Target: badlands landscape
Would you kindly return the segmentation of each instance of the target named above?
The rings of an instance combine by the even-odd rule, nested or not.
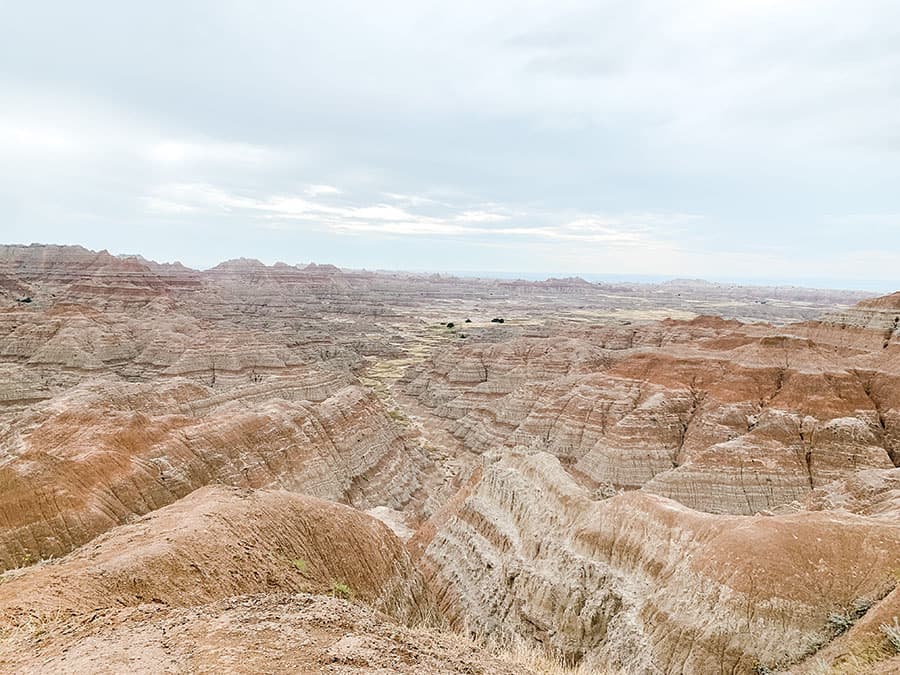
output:
[[[71,246],[0,246],[0,672],[633,673],[900,673],[900,294],[734,286],[685,279],[659,284],[593,283],[570,277],[537,282],[337,269],[331,266],[232,260],[205,271]]]

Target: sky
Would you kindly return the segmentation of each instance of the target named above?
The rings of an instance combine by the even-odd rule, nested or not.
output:
[[[239,256],[292,263],[315,261],[356,268],[778,280],[894,290],[900,283],[900,4],[893,0],[716,0],[365,2],[236,1],[56,2],[0,0],[0,242],[74,243],[203,268]]]

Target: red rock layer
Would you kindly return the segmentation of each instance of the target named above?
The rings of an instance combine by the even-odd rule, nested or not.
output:
[[[496,447],[536,447],[556,454],[591,486],[607,490],[640,489],[676,499],[689,506],[710,512],[751,514],[799,501],[814,488],[858,470],[889,468],[900,462],[900,373],[891,349],[883,349],[880,344],[841,346],[833,341],[840,328],[806,325],[777,329],[704,319],[687,322],[668,321],[643,327],[570,331],[571,337],[519,338],[495,345],[473,344],[442,352],[409,373],[398,385],[404,395],[414,397],[469,449],[480,453]]]
[[[204,485],[220,483],[244,487],[279,487],[352,504],[364,509],[380,505],[401,508],[419,486],[419,476],[428,462],[420,450],[406,441],[373,394],[359,387],[345,387],[320,403],[284,399],[264,385],[237,390],[226,396],[215,396],[205,387],[177,380],[161,386],[129,385],[97,382],[77,387],[30,413],[27,419],[0,438],[5,454],[0,460],[0,564],[5,570],[45,557],[62,555],[112,527],[171,503]]]

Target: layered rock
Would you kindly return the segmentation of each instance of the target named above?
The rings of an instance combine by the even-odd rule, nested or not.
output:
[[[71,302],[88,300],[99,306],[113,308],[129,308],[144,305],[159,297],[169,295],[171,288],[167,280],[134,257],[120,258],[110,255],[107,251],[93,252],[78,246],[6,246],[0,247],[0,271],[30,285],[33,291],[32,301],[42,306],[50,305],[57,297],[64,297]]]
[[[555,457],[545,453],[509,453],[485,460],[484,475],[423,542],[425,567],[442,605],[456,624],[474,633],[526,635],[569,659],[595,668],[618,667],[634,673],[742,672],[788,666],[821,647],[834,636],[828,615],[856,603],[879,601],[894,585],[892,565],[900,553],[900,519],[870,519],[846,512],[805,512],[782,516],[715,516],[694,511],[670,500],[638,491],[598,501],[571,479]]]
[[[215,482],[244,487],[280,487],[368,508],[381,505],[398,508],[408,502],[428,461],[419,448],[407,442],[374,395],[359,387],[345,387],[320,403],[281,398],[282,392],[265,384],[247,387],[219,397],[203,386],[176,380],[163,385],[127,385],[98,381],[77,387],[39,407],[0,437],[5,454],[0,460],[0,560],[6,569],[41,558],[63,554],[118,524],[171,503],[202,486]]]
[[[842,326],[880,331],[884,332],[883,338],[887,342],[895,340],[900,329],[900,291],[889,295],[863,300],[854,306],[842,312],[826,317],[825,322]]]
[[[576,331],[572,338],[519,338],[497,345],[469,344],[437,355],[397,383],[401,393],[425,407],[469,450],[480,453],[496,447],[536,447],[556,454],[593,488],[643,489],[709,512],[751,514],[800,500],[812,489],[860,469],[886,469],[897,462],[900,437],[900,374],[880,346],[875,352],[820,343],[808,336],[810,326],[782,330],[706,319],[687,322],[670,321],[644,327]]]
[[[241,322],[249,317],[282,323],[298,316],[400,317],[408,314],[435,317],[436,312],[465,315],[444,318],[462,321],[466,314],[483,320],[505,315],[518,324],[565,314],[577,320],[601,313],[611,316],[693,316],[702,312],[732,317],[781,322],[816,317],[827,309],[849,305],[869,295],[861,292],[815,290],[795,288],[756,288],[691,281],[674,284],[590,283],[577,278],[534,281],[461,278],[448,275],[411,274],[340,270],[330,265],[267,265],[255,260],[242,259],[226,262],[202,273],[177,264],[161,264],[136,256],[114,256],[105,251],[93,252],[78,246],[0,246],[0,297],[13,295],[31,289],[34,301],[42,307],[61,299],[83,302],[99,307],[132,309],[160,297],[178,298],[192,304],[196,311],[213,319]]]
[[[273,624],[272,612],[303,613],[292,600],[220,600],[228,594],[310,590],[343,594],[344,583],[362,599],[406,619],[425,612],[414,567],[421,563],[454,624],[484,638],[523,638],[586,668],[621,667],[630,672],[761,672],[781,666],[814,669],[811,653],[841,667],[851,659],[886,668],[879,627],[897,608],[891,573],[898,554],[897,468],[900,463],[900,353],[897,294],[849,306],[864,294],[784,288],[752,289],[681,280],[665,284],[597,284],[576,278],[538,282],[344,270],[329,266],[233,260],[206,271],[73,247],[0,247],[0,564],[8,569],[0,589],[15,633],[29,613],[48,623],[55,607],[83,622],[96,599],[121,605],[153,604],[125,617],[110,609],[107,632],[66,622],[63,630],[120,643],[196,621],[206,627],[220,615]],[[88,646],[63,641],[55,653],[26,638],[21,649],[62,669],[87,662],[66,660],[64,648],[90,657]],[[354,650],[342,667],[414,668],[417,660],[380,661]],[[412,561],[392,533],[363,515],[316,498],[340,502],[380,517],[407,542]],[[155,669],[202,666],[181,653],[180,660],[152,662]],[[857,623],[837,640],[833,617],[845,615]],[[252,494],[208,485],[287,490]],[[367,650],[398,648],[380,634]],[[0,664],[23,665],[0,646]],[[773,321],[782,325],[740,323],[733,318]],[[147,638],[147,650],[174,644]],[[306,668],[297,652],[290,667]],[[67,554],[61,562],[34,562]]]

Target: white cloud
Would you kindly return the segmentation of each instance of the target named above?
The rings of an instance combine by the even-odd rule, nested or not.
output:
[[[23,156],[31,158],[48,156],[57,156],[61,154],[77,152],[81,144],[77,136],[53,126],[37,124],[23,120],[9,119],[0,118],[0,147],[7,158],[15,156]]]
[[[480,210],[467,210],[456,216],[456,220],[472,223],[479,223],[502,222],[510,219],[510,216],[503,214]]]
[[[301,250],[327,240],[341,256],[353,248],[326,235],[358,234],[372,262],[406,255],[394,265],[441,266],[445,250],[427,242],[441,236],[472,260],[484,244],[532,246],[532,264],[578,260],[611,266],[603,251],[622,251],[620,269],[642,247],[665,252],[657,262],[697,276],[717,267],[739,269],[740,247],[748,266],[790,267],[794,250],[814,251],[822,268],[839,268],[846,253],[876,244],[886,255],[872,257],[872,274],[895,277],[891,254],[900,249],[899,219],[900,53],[896,48],[900,6],[895,0],[744,0],[530,1],[515,7],[501,0],[456,4],[396,2],[389,13],[372,3],[322,3],[313,10],[296,3],[254,4],[198,2],[213,28],[198,42],[177,3],[162,0],[151,7],[124,3],[113,12],[89,4],[48,16],[33,3],[19,3],[0,24],[0,144],[0,223],[24,240],[68,238],[75,229],[103,247],[113,228],[145,219],[123,235],[158,246],[148,222],[199,238],[215,223],[241,255],[290,240]],[[253,226],[279,228],[284,237],[265,244]]]
[[[394,201],[413,206],[440,204],[441,203],[431,198],[419,195],[412,195],[388,192],[382,192],[382,196]]]
[[[831,225],[836,225],[842,227],[867,227],[871,226],[880,227],[888,227],[900,229],[900,213],[853,213],[855,214],[837,215],[829,215],[824,219],[826,224]]]
[[[151,196],[144,196],[143,201],[146,209],[152,212],[162,214],[180,215],[200,212],[201,208],[189,204],[172,201]]]
[[[202,139],[203,140],[164,140],[152,142],[143,148],[140,154],[151,161],[163,164],[174,164],[191,162],[224,163],[233,165],[258,164],[272,160],[277,153],[269,149],[244,143],[234,143]]]
[[[314,197],[322,195],[336,195],[341,194],[341,190],[335,187],[328,185],[321,184],[317,185],[309,185],[305,188],[304,193],[310,196]]]
[[[411,207],[404,209],[383,203],[336,206],[304,197],[276,195],[259,198],[236,195],[215,186],[198,184],[172,184],[159,187],[145,198],[145,206],[150,210],[165,214],[192,213],[203,210],[213,213],[230,213],[252,220],[257,218],[257,225],[268,229],[289,230],[291,221],[297,221],[295,228],[317,228],[339,234],[358,234],[421,237],[515,238],[524,241],[576,242],[618,247],[651,245],[665,240],[667,227],[673,224],[696,222],[700,218],[689,214],[582,214],[574,218],[564,213],[494,204],[495,211],[485,211],[458,204],[440,215],[418,211]],[[433,206],[429,200],[422,200],[421,209]]]

